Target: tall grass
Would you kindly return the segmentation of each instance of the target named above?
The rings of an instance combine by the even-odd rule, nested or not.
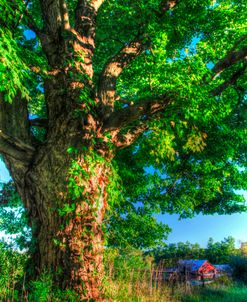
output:
[[[125,278],[119,278],[117,270],[114,272],[115,276],[113,275],[107,277],[106,286],[106,297],[108,297],[109,301],[118,301],[127,302],[131,301],[138,302],[171,302],[180,301],[172,297],[172,291],[169,287],[158,280],[154,280],[152,276],[156,274],[156,272],[153,268],[149,271],[141,271],[143,270],[135,271],[136,270],[128,271],[121,271],[120,274],[125,275]]]
[[[24,274],[24,270],[23,268],[26,260],[26,256],[24,254],[20,254],[13,251],[5,248],[4,244],[0,243],[0,301],[5,301],[10,302],[19,301],[18,299],[19,293],[22,289],[22,285],[24,278],[25,280]]]
[[[175,302],[180,300],[175,297],[174,293],[179,289],[180,291],[185,290],[185,286],[181,285],[174,287],[164,284],[162,277],[164,267],[161,265],[157,267],[153,265],[153,259],[150,257],[144,257],[140,251],[134,250],[129,250],[123,251],[121,255],[117,250],[111,250],[109,249],[105,256],[106,279],[105,283],[106,293],[106,297],[108,297],[109,301],[124,302],[128,302],[132,301],[137,302]]]
[[[114,249],[107,249],[105,256],[105,268],[106,274],[104,282],[105,292],[105,302],[207,302],[247,302],[247,287],[243,285],[234,284],[227,279],[205,287],[192,287],[184,283],[164,283],[161,277],[164,269],[164,265],[154,266],[152,257],[144,257],[140,251],[132,250],[127,250],[120,252]],[[0,302],[77,302],[78,298],[74,296],[72,292],[68,291],[60,291],[53,286],[51,276],[47,273],[41,274],[40,279],[27,284],[24,271],[25,255],[19,254],[3,248],[0,253]]]

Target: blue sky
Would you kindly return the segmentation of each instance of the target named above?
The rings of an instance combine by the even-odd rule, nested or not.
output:
[[[203,247],[205,247],[210,236],[216,241],[220,241],[229,236],[233,236],[236,241],[236,246],[240,246],[240,241],[247,241],[247,213],[241,213],[243,214],[221,215],[198,215],[191,219],[178,220],[178,215],[157,215],[158,220],[168,224],[172,229],[167,241],[169,243],[183,242],[188,241],[192,243],[199,243]]]
[[[2,181],[6,181],[10,180],[10,176],[3,162],[0,160],[0,182]]]
[[[241,241],[247,241],[247,213],[241,213],[243,214],[221,215],[198,215],[191,219],[187,219],[179,220],[177,215],[157,215],[158,220],[167,224],[173,229],[169,236],[167,242],[170,243],[175,243],[181,241],[183,242],[188,241],[192,243],[199,243],[200,245],[205,247],[207,243],[209,237],[213,237],[215,241],[220,241],[229,236],[233,236],[236,240],[236,245],[239,246]],[[0,182],[9,180],[10,176],[3,162],[0,160]],[[247,195],[245,191],[246,201],[247,199]]]

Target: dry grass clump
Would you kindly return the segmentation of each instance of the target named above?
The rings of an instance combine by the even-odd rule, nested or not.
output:
[[[130,301],[137,302],[175,302],[180,301],[171,296],[174,294],[171,288],[157,280],[154,280],[152,277],[155,272],[153,271],[148,272],[144,271],[135,271],[133,270],[128,277],[130,277],[125,279],[114,278],[113,276],[108,278],[107,282],[106,291],[107,296],[114,302],[126,302]]]
[[[119,255],[117,250],[111,250],[106,256],[106,269],[107,275],[105,283],[106,296],[108,297],[109,301],[116,302],[175,302],[182,301],[179,299],[180,293],[185,292],[185,287],[181,285],[176,284],[176,286],[171,284],[165,283],[162,277],[165,269],[161,266],[157,267],[153,266],[153,262],[151,257],[143,258],[143,255],[137,251],[133,251],[129,254]]]

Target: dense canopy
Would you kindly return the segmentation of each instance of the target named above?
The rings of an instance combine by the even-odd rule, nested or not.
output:
[[[10,171],[17,191],[26,209],[37,250],[33,253],[39,258],[37,267],[41,270],[48,267],[58,271],[62,267],[68,276],[68,282],[63,280],[63,287],[72,288],[83,297],[99,298],[100,277],[92,281],[92,270],[100,272],[102,237],[102,224],[105,229],[109,245],[145,247],[155,245],[169,230],[168,226],[158,224],[153,217],[153,213],[178,213],[183,217],[189,217],[195,214],[232,213],[246,210],[245,200],[236,190],[246,189],[246,56],[247,52],[246,1],[150,0],[106,0],[52,0],[14,1],[0,0],[0,152]],[[77,255],[84,261],[83,269],[77,270],[82,265]],[[88,294],[79,284],[83,280]],[[72,264],[68,265],[66,256]]]

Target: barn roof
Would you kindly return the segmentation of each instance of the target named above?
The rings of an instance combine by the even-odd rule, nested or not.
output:
[[[222,271],[232,271],[232,269],[230,265],[226,264],[222,264],[218,265],[214,265],[217,270]]]
[[[192,271],[196,271],[199,270],[202,265],[206,262],[208,261],[206,260],[179,260],[178,264],[181,266],[183,266]]]

